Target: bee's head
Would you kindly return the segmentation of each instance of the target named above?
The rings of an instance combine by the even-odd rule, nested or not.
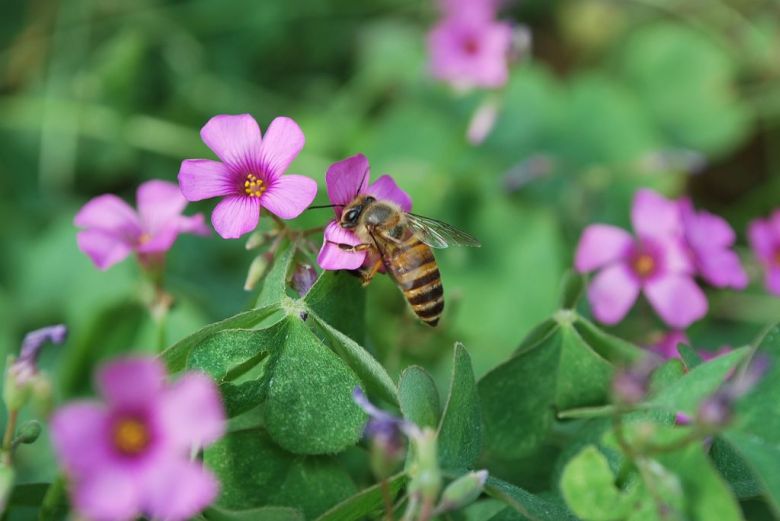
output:
[[[377,200],[371,196],[359,196],[346,206],[342,210],[340,221],[340,225],[342,228],[349,229],[356,227],[360,217],[367,206]]]

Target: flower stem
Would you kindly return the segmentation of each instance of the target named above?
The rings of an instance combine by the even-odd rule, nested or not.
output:
[[[393,504],[388,481],[385,477],[381,481],[380,485],[384,502],[385,509],[385,513],[386,521],[393,521]]]
[[[9,410],[8,421],[3,438],[2,450],[3,452],[2,456],[3,464],[9,467],[12,465],[13,440],[16,429],[16,425],[18,417],[18,410]]]

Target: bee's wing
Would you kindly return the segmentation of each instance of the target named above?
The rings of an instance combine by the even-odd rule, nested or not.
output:
[[[405,216],[409,227],[422,242],[433,248],[446,248],[449,246],[458,245],[476,247],[480,247],[481,243],[474,237],[446,223],[436,220],[414,214],[408,213]]]

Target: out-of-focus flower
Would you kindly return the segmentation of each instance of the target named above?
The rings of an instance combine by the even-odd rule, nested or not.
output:
[[[494,99],[487,99],[477,108],[472,117],[467,130],[467,139],[470,144],[475,145],[481,144],[491,132],[495,124],[498,113],[498,102]]]
[[[458,89],[465,90],[476,87],[487,88],[495,88],[503,86],[508,78],[508,61],[513,43],[513,31],[509,23],[473,16],[452,15],[444,18],[431,29],[428,38],[428,44],[430,59],[430,70],[434,77],[448,82]]]
[[[313,266],[304,262],[299,262],[295,264],[292,276],[292,286],[299,295],[299,296],[304,297],[315,283],[317,278],[317,273]]]
[[[488,477],[488,470],[472,471],[465,474],[448,485],[443,492],[439,504],[434,511],[438,514],[458,510],[474,502],[481,494]]]
[[[471,18],[481,20],[488,20],[495,17],[501,2],[497,0],[438,0],[439,7],[444,16],[449,17]]]
[[[23,340],[19,357],[15,359],[11,356],[8,357],[4,388],[4,400],[9,410],[19,410],[27,401],[32,393],[44,401],[49,397],[50,383],[47,377],[39,372],[37,365],[37,360],[44,345],[48,342],[55,344],[61,344],[65,342],[68,332],[65,325],[59,324],[42,328],[28,333]]]
[[[694,269],[688,256],[682,234],[682,224],[678,204],[650,190],[642,189],[635,196],[632,209],[632,222],[637,238],[615,226],[596,224],[586,228],[580,240],[575,257],[575,268],[582,273],[600,269],[587,290],[595,318],[606,324],[617,324],[633,305],[642,290],[651,305],[664,321],[672,327],[684,328],[705,315],[708,306],[705,295],[693,280]]]
[[[780,209],[774,211],[768,219],[756,219],[749,224],[748,231],[749,242],[756,256],[765,269],[765,286],[773,294],[780,295]]]
[[[220,115],[212,117],[201,130],[201,139],[219,158],[222,162],[205,159],[189,159],[182,162],[178,177],[182,193],[190,202],[217,197],[223,197],[212,212],[212,224],[222,238],[236,238],[255,229],[258,223],[261,208],[265,208],[282,219],[294,219],[312,203],[317,191],[317,183],[308,177],[297,175],[284,175],[288,167],[304,146],[305,138],[297,123],[286,117],[277,117],[271,123],[264,138],[256,121],[248,114],[236,115]]]
[[[697,410],[696,421],[701,424],[712,427],[719,427],[728,424],[733,416],[735,401],[744,396],[754,388],[768,370],[770,362],[768,357],[758,355],[750,361],[749,365],[742,371],[735,371],[721,386],[717,391],[703,401]]]
[[[359,195],[371,195],[377,199],[389,200],[397,204],[406,212],[411,211],[412,201],[408,194],[399,188],[391,176],[383,175],[369,186],[370,169],[368,159],[361,153],[330,165],[326,174],[326,181],[329,198],[334,207],[336,217],[325,227],[323,244],[318,255],[318,263],[322,269],[331,270],[345,269],[350,270],[359,268],[366,260],[367,255],[365,251],[352,252],[343,250],[337,245],[346,244],[353,246],[362,243],[352,231],[342,228],[339,223],[343,207]]]
[[[675,330],[671,330],[662,335],[659,340],[648,346],[653,353],[665,360],[676,358],[681,358],[678,347],[681,344],[692,346],[687,336],[683,331]],[[697,353],[702,360],[707,361],[727,353],[733,350],[728,346],[722,346],[714,351],[697,349]]]
[[[730,287],[741,290],[747,286],[748,278],[738,256],[732,249],[737,237],[732,228],[723,218],[705,211],[696,212],[689,198],[685,198],[679,201],[684,234],[697,271],[705,281],[717,287]]]
[[[612,393],[617,402],[624,404],[633,405],[641,402],[648,394],[650,387],[650,379],[653,371],[658,367],[660,360],[653,356],[645,356],[633,365],[620,368],[616,370],[612,385]]]
[[[208,505],[217,496],[218,484],[214,476],[199,463],[190,460],[192,451],[211,443],[223,434],[225,427],[224,409],[214,382],[204,374],[190,373],[171,385],[165,384],[165,369],[161,362],[152,358],[128,358],[109,363],[98,372],[97,385],[105,401],[78,401],[64,406],[55,413],[51,424],[53,444],[58,458],[71,481],[71,500],[78,512],[89,519],[113,521],[133,519],[141,515],[172,521],[188,519]]]
[[[87,255],[99,269],[104,270],[126,258],[133,251],[141,256],[163,254],[169,250],[180,233],[209,234],[202,215],[184,216],[182,212],[187,204],[177,185],[161,180],[151,180],[140,185],[137,191],[138,212],[117,196],[108,194],[95,197],[85,204],[74,218],[74,225],[84,229],[77,234],[78,248]]]
[[[504,188],[510,192],[515,192],[521,189],[533,181],[551,174],[555,167],[555,158],[543,153],[537,153],[526,158],[520,162],[512,166],[506,173],[503,180]]]
[[[417,428],[408,422],[384,412],[371,403],[360,388],[356,387],[353,392],[353,399],[370,417],[363,434],[371,440],[371,464],[372,470],[377,477],[382,479],[392,474],[405,457],[405,445],[404,434],[409,435],[411,431],[418,432]]]

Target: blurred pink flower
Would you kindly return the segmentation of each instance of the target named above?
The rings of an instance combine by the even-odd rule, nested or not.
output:
[[[632,222],[637,238],[615,226],[600,224],[588,226],[581,237],[575,256],[575,268],[582,273],[600,270],[588,288],[588,296],[595,317],[603,323],[614,324],[622,320],[642,290],[654,309],[666,323],[675,328],[684,328],[705,315],[708,306],[705,295],[693,280],[694,269],[686,252],[678,203],[666,199],[651,190],[643,189],[636,192],[632,209]]]
[[[455,17],[488,20],[495,18],[497,12],[501,2],[498,0],[439,0],[439,6],[441,11],[445,17]]]
[[[723,218],[705,211],[696,212],[689,198],[685,198],[679,201],[684,233],[695,267],[704,280],[716,287],[731,287],[737,289],[743,289],[747,286],[748,278],[737,254],[731,249],[736,241],[736,237],[732,228]]]
[[[512,29],[509,23],[478,16],[460,16],[450,15],[438,22],[431,30],[428,36],[428,44],[430,59],[430,69],[433,76],[448,82],[458,89],[466,90],[474,87],[495,88],[503,86],[508,78],[508,61],[512,45]]]
[[[765,287],[773,294],[780,295],[780,209],[773,212],[768,219],[755,219],[749,224],[748,233],[750,245],[759,261],[763,265],[765,272]]]
[[[305,139],[300,127],[289,117],[277,117],[272,121],[263,140],[257,122],[248,114],[236,115],[219,115],[211,118],[201,130],[201,138],[222,162],[205,159],[189,159],[182,162],[178,177],[182,193],[189,201],[197,201],[214,197],[223,197],[212,212],[212,224],[222,238],[237,238],[257,227],[261,206],[283,219],[293,219],[302,213],[311,203],[317,193],[317,183],[312,179],[298,175],[284,175],[289,165],[303,148]]]
[[[675,330],[667,331],[657,342],[649,346],[650,350],[665,360],[676,358],[681,358],[678,348],[681,344],[693,347],[687,336],[683,331]],[[733,349],[728,346],[722,346],[715,351],[707,350],[697,350],[697,353],[703,361],[708,361],[731,351]]]
[[[366,251],[354,252],[346,252],[336,245],[341,244],[358,245],[361,241],[353,232],[340,226],[339,222],[343,207],[359,195],[366,194],[379,199],[389,200],[397,204],[406,212],[410,211],[412,203],[408,194],[399,188],[390,175],[383,175],[369,186],[370,169],[368,159],[361,153],[330,165],[326,174],[326,182],[329,198],[334,207],[336,217],[325,227],[323,244],[318,255],[318,264],[325,270],[356,269],[363,265],[367,255]]]
[[[176,184],[158,180],[151,180],[140,185],[137,191],[137,212],[119,197],[108,193],[92,199],[83,206],[74,218],[74,225],[85,229],[77,234],[78,248],[87,255],[99,269],[104,270],[126,258],[133,250],[142,256],[164,253],[170,249],[180,233],[192,233],[202,235],[210,233],[201,214],[183,217],[182,212],[188,203]]]
[[[190,460],[192,451],[216,441],[225,430],[224,411],[217,388],[211,379],[202,374],[188,374],[172,385],[165,385],[165,369],[161,362],[153,358],[130,358],[108,363],[98,372],[97,385],[106,403],[85,400],[71,403],[56,411],[51,423],[52,437],[56,454],[71,482],[72,502],[79,513],[90,519],[110,521],[130,520],[142,515],[172,521],[188,519],[213,501],[218,491],[218,484],[214,476],[199,463]]]

